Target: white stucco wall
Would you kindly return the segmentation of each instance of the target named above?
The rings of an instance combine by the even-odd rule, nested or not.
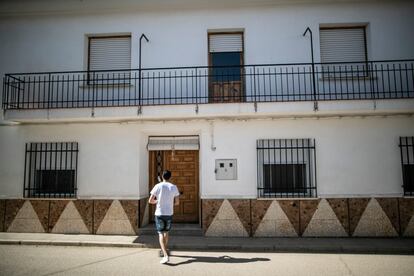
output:
[[[372,60],[395,59],[414,59],[414,38],[412,34],[414,3],[409,1],[368,2],[297,4],[288,5],[275,3],[275,5],[240,7],[235,4],[233,8],[206,8],[158,10],[154,9],[130,12],[94,13],[78,13],[7,16],[0,17],[0,74],[15,72],[28,72],[78,70],[86,69],[87,58],[86,51],[86,34],[103,34],[132,33],[132,68],[138,68],[138,52],[139,36],[144,32],[151,41],[143,44],[143,67],[161,67],[201,65],[207,65],[207,33],[209,29],[243,28],[245,33],[245,64],[263,63],[310,62],[309,37],[301,36],[308,25],[314,32],[315,60],[320,61],[318,32],[320,24],[362,23],[367,25],[368,57]]]
[[[202,198],[257,198],[257,172],[256,139],[302,138],[315,138],[316,144],[317,187],[319,197],[372,196],[402,196],[402,186],[401,164],[398,140],[399,136],[414,136],[414,117],[374,117],[288,119],[185,121],[187,122],[144,122],[118,123],[2,126],[0,132],[0,197],[22,197],[23,189],[24,155],[24,142],[75,141],[79,143],[78,194],[79,198],[136,198],[145,197],[148,193],[148,155],[146,147],[148,135],[200,135],[200,192]],[[215,159],[238,159],[238,180],[216,181],[214,171]]]

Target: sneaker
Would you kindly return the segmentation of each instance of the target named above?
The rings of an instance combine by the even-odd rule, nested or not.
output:
[[[160,262],[160,264],[165,264],[169,261],[169,257],[167,256],[165,256],[165,258],[164,256]]]

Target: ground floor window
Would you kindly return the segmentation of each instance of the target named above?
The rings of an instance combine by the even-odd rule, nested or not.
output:
[[[404,195],[409,196],[414,196],[414,137],[400,137],[400,142],[399,144],[401,156],[402,174],[403,183],[404,191]]]
[[[76,197],[76,183],[78,156],[78,143],[74,142],[55,142],[51,143],[26,143],[25,169],[24,184],[24,197],[50,197],[55,198]]]
[[[316,170],[315,141],[312,139],[263,139],[257,141],[257,147],[258,197],[316,197]]]

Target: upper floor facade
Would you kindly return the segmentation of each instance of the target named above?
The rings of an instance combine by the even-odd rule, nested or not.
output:
[[[53,1],[36,1],[19,5],[12,1],[3,1],[0,16],[0,72],[3,77],[2,94],[3,122],[87,121],[154,120],[230,117],[281,117],[404,114],[414,112],[414,39],[412,35],[413,19],[410,12],[414,7],[410,1],[264,1],[242,0],[223,3],[179,0],[171,1],[126,1],[108,2],[95,1],[60,3]]]

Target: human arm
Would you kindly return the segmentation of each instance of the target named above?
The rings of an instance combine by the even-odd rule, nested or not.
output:
[[[148,201],[149,204],[157,204],[158,201],[157,200],[155,195],[151,194],[151,195]]]
[[[179,205],[179,196],[175,196],[177,197],[174,197],[174,205],[177,206]]]

